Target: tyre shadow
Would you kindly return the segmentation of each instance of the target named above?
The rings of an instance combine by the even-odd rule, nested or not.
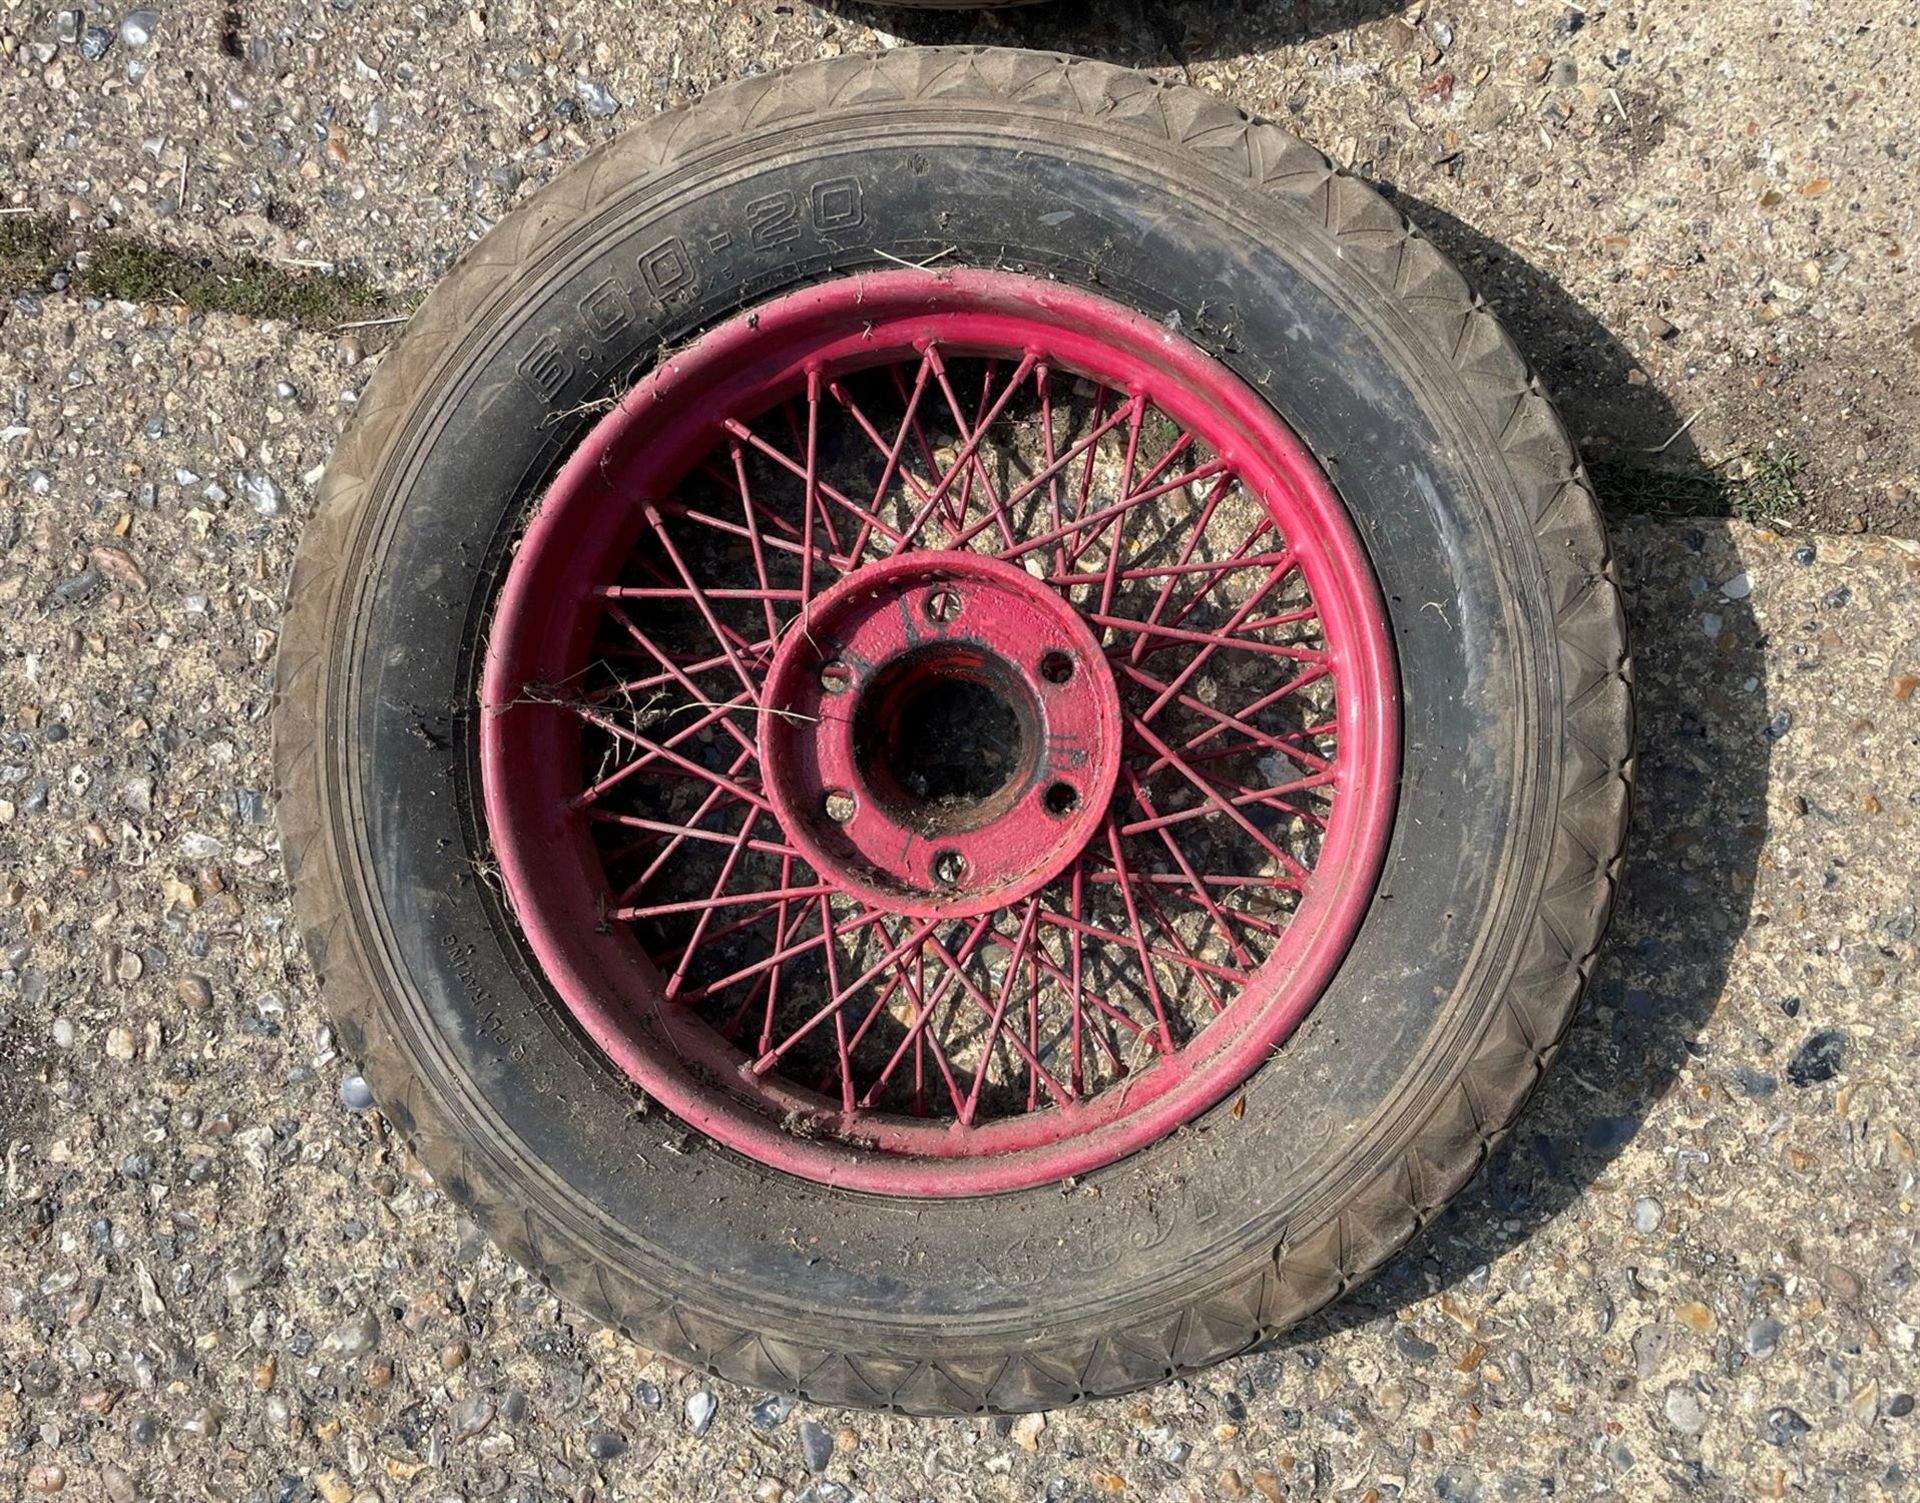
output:
[[[1133,67],[1158,67],[1234,57],[1299,44],[1404,10],[1404,0],[1052,0],[1048,3],[982,10],[934,11],[900,9],[858,0],[820,0],[820,8],[922,45],[994,45],[1067,52]]]
[[[1736,570],[1724,517],[1647,515],[1648,496],[1687,498],[1706,509],[1721,492],[1674,412],[1623,340],[1579,304],[1553,277],[1446,212],[1401,192],[1394,195],[1404,212],[1454,260],[1503,320],[1556,397],[1596,476],[1627,601],[1636,665],[1638,774],[1626,872],[1613,923],[1561,1054],[1502,1146],[1457,1200],[1366,1286],[1279,1340],[1292,1346],[1383,1317],[1483,1271],[1579,1198],[1638,1133],[1653,1106],[1675,1086],[1683,1066],[1706,1055],[1698,1036],[1721,1000],[1730,964],[1748,921],[1756,869],[1766,832],[1769,725],[1761,633],[1747,601],[1728,599],[1714,586]],[[1669,1179],[1682,1185],[1703,1167],[1700,1153],[1675,1153]],[[1735,1074],[1737,1088],[1765,1091],[1770,1084]]]

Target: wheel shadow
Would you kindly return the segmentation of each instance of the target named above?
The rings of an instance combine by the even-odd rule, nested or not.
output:
[[[882,30],[922,45],[995,45],[1076,53],[1131,67],[1158,67],[1234,57],[1297,44],[1403,11],[1405,0],[1051,0],[1047,3],[998,9],[926,11],[894,8],[861,0],[819,0],[819,8],[856,23]]]
[[[1509,1136],[1465,1192],[1374,1279],[1336,1307],[1288,1332],[1279,1344],[1296,1345],[1387,1316],[1483,1271],[1579,1198],[1636,1135],[1651,1108],[1674,1087],[1684,1064],[1705,1055],[1698,1036],[1722,998],[1730,963],[1748,923],[1755,873],[1765,837],[1770,718],[1764,685],[1763,637],[1747,601],[1729,599],[1715,586],[1732,572],[1724,518],[1644,515],[1645,496],[1718,496],[1714,476],[1682,431],[1682,419],[1653,384],[1628,381],[1641,367],[1629,347],[1544,272],[1441,209],[1399,192],[1402,210],[1450,256],[1498,313],[1554,392],[1597,477],[1626,597],[1636,663],[1638,774],[1625,880],[1611,928],[1561,1055]],[[1669,1168],[1670,1185],[1704,1168],[1681,1152]],[[1728,1084],[1758,1092],[1771,1087],[1748,1073]]]

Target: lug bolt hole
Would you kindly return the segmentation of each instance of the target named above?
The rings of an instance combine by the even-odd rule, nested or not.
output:
[[[960,852],[948,849],[936,853],[932,865],[933,874],[938,882],[947,887],[956,887],[965,880],[968,869],[966,860]]]
[[[1065,684],[1072,679],[1075,669],[1074,661],[1066,652],[1050,651],[1043,655],[1039,664],[1041,676],[1048,682],[1057,685]]]
[[[834,788],[825,794],[823,804],[826,817],[838,824],[844,824],[851,820],[855,813],[857,807],[855,798],[850,792]]]
[[[844,693],[851,688],[853,680],[852,670],[843,662],[835,660],[822,665],[819,675],[820,686],[824,692],[835,695]]]
[[[1062,816],[1071,813],[1079,807],[1080,799],[1078,791],[1070,784],[1063,782],[1054,782],[1045,791],[1043,798],[1044,807],[1051,815]]]
[[[961,610],[961,598],[958,592],[950,587],[940,586],[929,592],[924,604],[924,610],[929,620],[940,623],[948,623],[957,618]]]

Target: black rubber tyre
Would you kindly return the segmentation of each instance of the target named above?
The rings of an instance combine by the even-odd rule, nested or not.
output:
[[[908,48],[739,81],[602,147],[488,235],[425,303],[376,376],[332,462],[295,568],[279,664],[276,742],[283,849],[313,966],[387,1116],[451,1196],[558,1292],[650,1347],[739,1382],[831,1402],[930,1413],[1040,1409],[1133,1388],[1238,1352],[1331,1301],[1394,1253],[1475,1173],[1557,1052],[1606,923],[1625,839],[1632,768],[1630,657],[1606,539],[1578,457],[1540,384],[1474,292],[1388,202],[1285,133],[1200,92],[1080,59],[1006,51]],[[1357,523],[1386,597],[1403,690],[1402,808],[1373,910],[1310,1021],[1248,1082],[1241,1101],[1079,1182],[977,1200],[897,1202],[794,1180],[712,1147],[663,1111],[636,1112],[631,1087],[573,1029],[542,987],[477,863],[472,764],[475,650],[508,547],[530,503],[602,401],[668,348],[745,304],[808,280],[945,253],[945,262],[1004,266],[1090,287],[1183,329],[1265,395],[1319,456]],[[823,231],[804,216],[758,249],[742,206],[832,177],[860,182],[864,221]],[[634,319],[588,332],[582,303],[611,276],[625,279]]]
[[[877,9],[928,11],[993,10],[1020,8],[1047,3],[1047,0],[871,0]]]

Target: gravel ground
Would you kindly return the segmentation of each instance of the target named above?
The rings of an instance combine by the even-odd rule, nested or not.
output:
[[[1914,1409],[1914,1133],[1920,1133],[1914,858],[1920,803],[1920,550],[1898,538],[1769,531],[1729,519],[1625,520],[1617,536],[1642,659],[1643,777],[1627,900],[1564,1059],[1499,1162],[1382,1280],[1271,1350],[1136,1397],[1019,1422],[922,1422],[795,1406],[705,1380],[590,1329],[463,1223],[359,1104],[291,930],[270,813],[266,708],[282,587],[318,469],[363,384],[377,336],[33,292],[0,313],[0,1496],[173,1500],[956,1499],[1902,1497],[1920,1466]],[[1088,12],[919,24],[914,34],[1070,43],[1192,73],[1389,179],[1514,315],[1597,455],[1637,485],[1650,449],[1700,414],[1657,459],[1757,516],[1914,533],[1913,208],[1899,114],[1918,50],[1910,12],[1839,3],[1814,14],[1683,6],[1577,11],[1489,2],[1430,8],[1168,6],[1075,31]],[[345,266],[408,299],[513,199],[627,118],[745,69],[874,44],[865,17],[792,6],[379,7],[168,9],[141,46],[106,12],[98,62],[41,10],[0,9],[14,205],[175,244]]]
[[[1886,0],[1761,5],[1448,0],[1071,0],[1031,11],[933,16],[750,0],[516,0],[383,6],[372,0],[279,0],[84,14],[69,45],[52,10],[11,0],[0,9],[6,200],[87,234],[116,231],[189,251],[249,252],[280,266],[343,268],[406,303],[421,295],[476,236],[595,141],[733,76],[913,39],[1021,44],[1088,52],[1178,75],[1277,118],[1392,192],[1501,308],[1562,400],[1616,510],[1707,509],[1844,530],[1920,535],[1920,238],[1911,119],[1920,11]]]

